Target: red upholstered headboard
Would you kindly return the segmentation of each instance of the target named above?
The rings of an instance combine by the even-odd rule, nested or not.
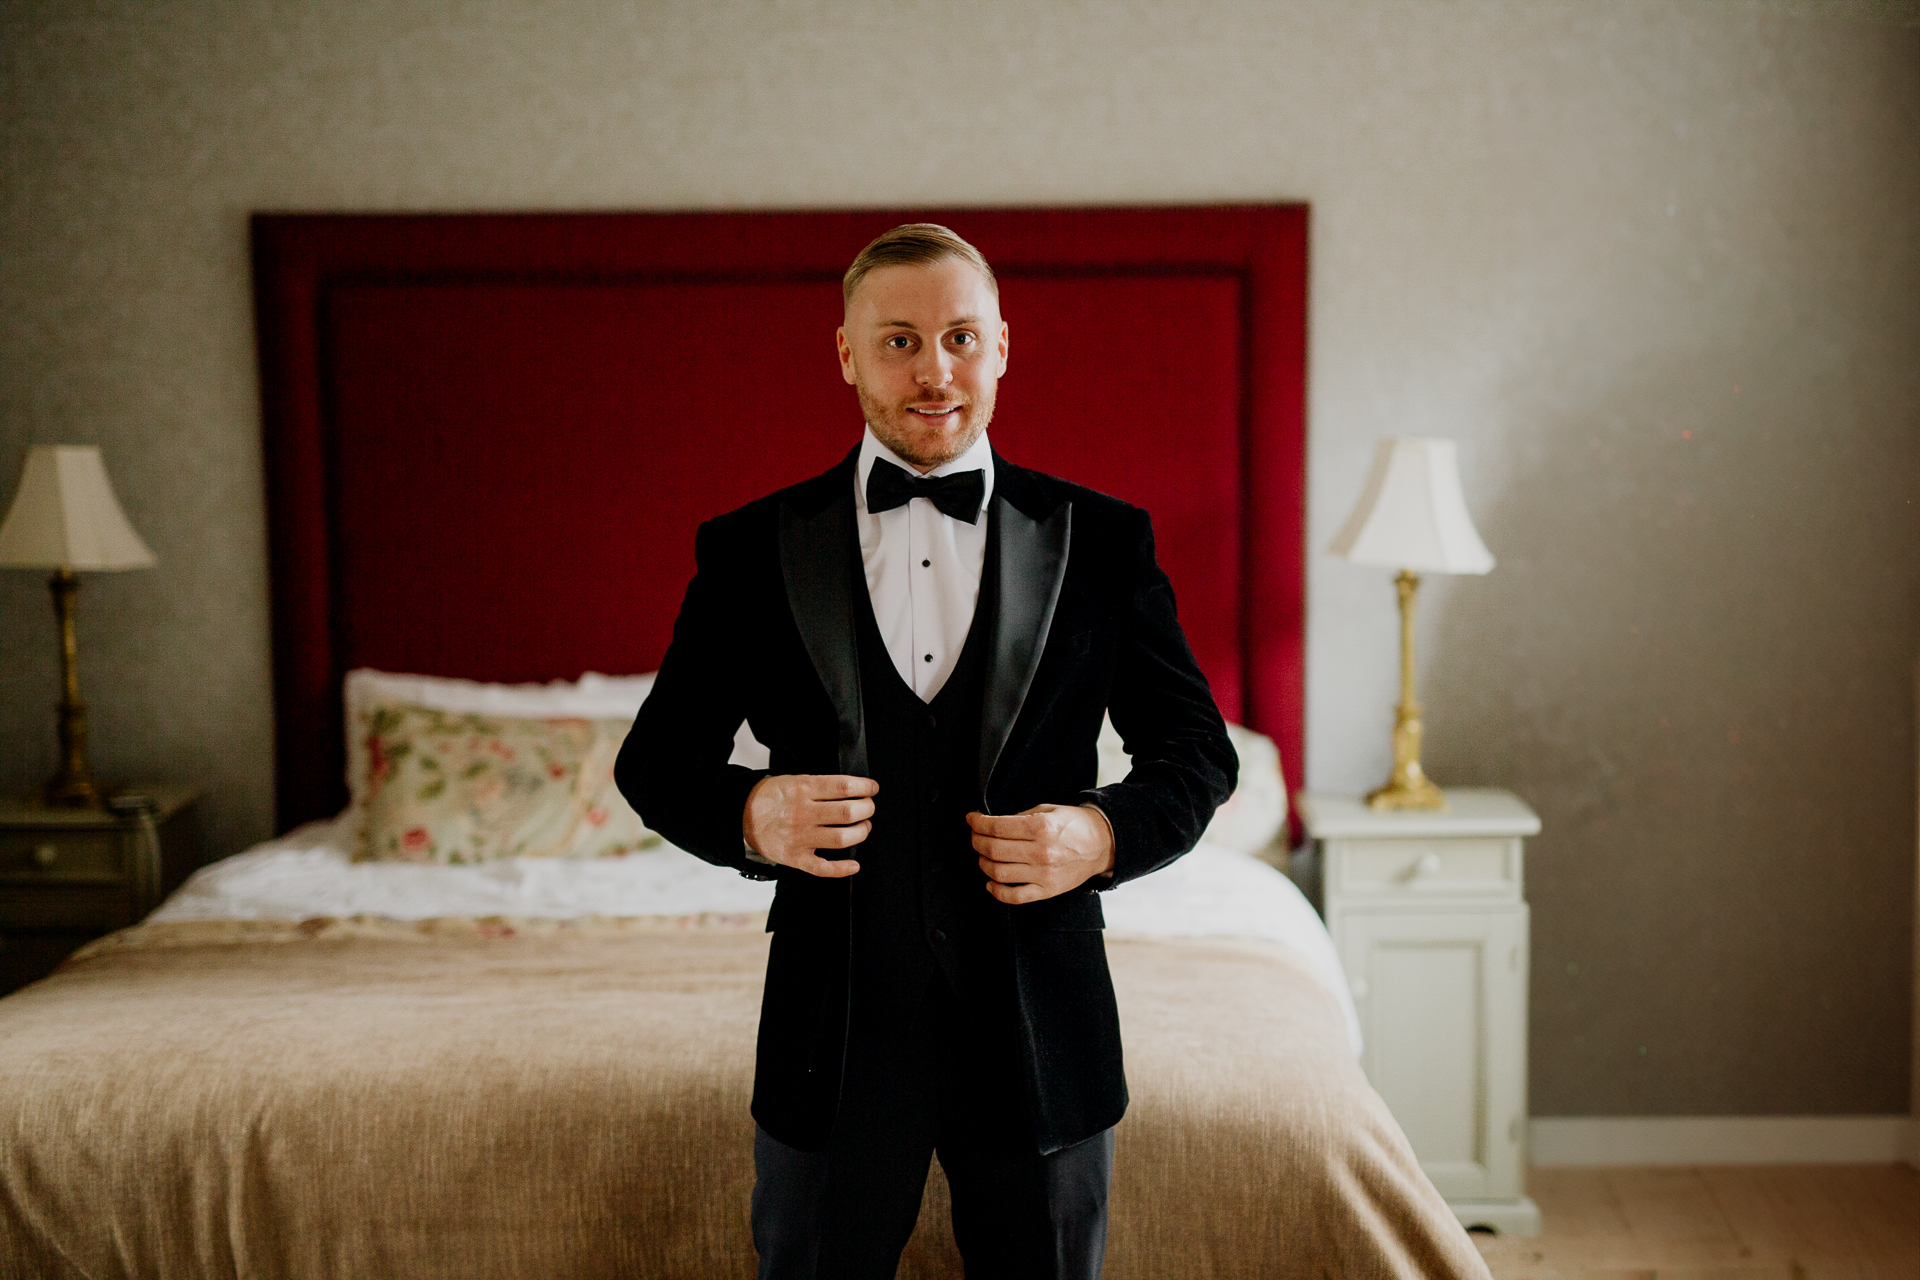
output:
[[[1108,491],[1150,509],[1187,632],[1225,713],[1276,737],[1290,778],[1302,776],[1304,423],[1307,210],[1299,205],[1148,209],[936,210],[755,214],[256,216],[253,234],[270,524],[279,824],[335,813],[344,802],[341,676],[354,666],[515,682],[657,668],[690,571],[696,523],[829,466],[860,438],[861,416],[832,355],[840,273],[864,242],[900,221],[943,221],[977,244],[996,267],[1013,344],[991,437],[1007,458]]]

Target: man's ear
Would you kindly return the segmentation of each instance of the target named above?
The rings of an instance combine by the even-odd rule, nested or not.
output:
[[[1010,331],[1007,323],[1002,321],[999,332],[998,341],[999,368],[997,376],[1004,376],[1008,366],[1010,343]]]
[[[851,346],[846,335],[844,325],[836,330],[836,343],[843,381],[850,385],[857,385]]]

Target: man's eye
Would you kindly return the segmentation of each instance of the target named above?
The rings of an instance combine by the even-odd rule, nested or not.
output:
[[[963,331],[952,335],[950,341],[956,345],[970,345],[977,341],[977,336],[971,333]]]
[[[885,346],[897,350],[905,350],[911,345],[911,341],[906,335],[894,335],[885,340]]]

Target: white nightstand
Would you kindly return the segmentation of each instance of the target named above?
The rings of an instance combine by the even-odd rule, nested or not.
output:
[[[1347,973],[1364,1030],[1364,1070],[1407,1134],[1423,1168],[1464,1223],[1512,1235],[1539,1234],[1539,1211],[1526,1195],[1528,910],[1523,898],[1523,840],[1541,829],[1538,817],[1506,790],[1448,789],[1449,809],[1438,812],[1373,812],[1356,796],[1303,792],[1295,802],[1308,835],[1319,846],[1324,915]]]

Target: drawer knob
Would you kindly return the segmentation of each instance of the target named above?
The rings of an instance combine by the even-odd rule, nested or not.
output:
[[[59,851],[57,845],[50,843],[44,843],[35,847],[32,855],[34,863],[41,868],[45,869],[53,867],[58,859]]]
[[[1430,876],[1438,874],[1441,869],[1441,859],[1437,853],[1429,852],[1422,855],[1415,864],[1415,871],[1418,876]]]

